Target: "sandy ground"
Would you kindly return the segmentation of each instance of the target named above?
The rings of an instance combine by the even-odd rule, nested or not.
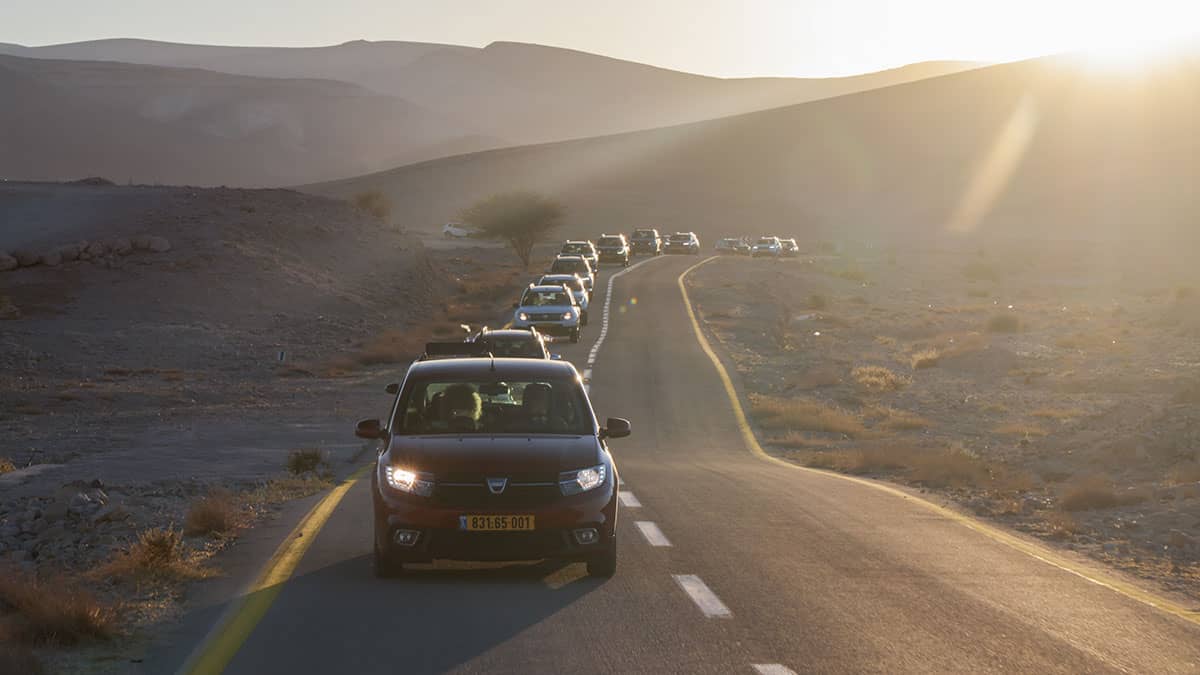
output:
[[[1195,598],[1200,598],[1200,419],[1197,411],[1200,365],[1200,303],[1193,289],[1197,279],[1164,262],[1158,266],[1098,264],[1078,246],[1032,250],[1001,243],[964,249],[869,251],[787,260],[719,259],[697,270],[690,282],[703,319],[731,356],[742,377],[759,425],[776,453],[805,464],[897,480],[945,495],[973,512],[1058,543]]]

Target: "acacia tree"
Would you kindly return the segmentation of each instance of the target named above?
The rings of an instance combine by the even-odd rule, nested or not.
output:
[[[565,208],[556,200],[537,193],[525,191],[514,191],[490,196],[477,202],[461,213],[461,221],[477,229],[486,237],[503,240],[508,243],[520,259],[525,269],[529,268],[531,255],[534,244],[560,225],[565,214]]]

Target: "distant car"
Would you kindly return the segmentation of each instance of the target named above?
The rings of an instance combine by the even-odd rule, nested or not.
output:
[[[679,254],[700,255],[700,243],[697,236],[691,232],[677,232],[669,235],[664,245],[664,253],[669,254]]]
[[[466,342],[479,346],[481,351],[485,351],[497,358],[520,358],[553,359],[558,357],[547,350],[545,338],[535,328],[523,329],[491,329],[484,327],[476,333],[468,337]]]
[[[735,247],[735,252],[737,255],[750,256],[752,252],[752,246],[743,238],[737,240],[738,241]]]
[[[604,234],[596,242],[600,262],[618,262],[624,267],[629,267],[631,253],[630,248],[623,234]]]
[[[552,263],[547,274],[574,274],[580,277],[589,293],[593,292],[596,275],[595,269],[584,257],[577,255],[558,255]]]
[[[632,255],[644,254],[656,256],[662,254],[662,239],[657,229],[636,229],[632,234],[630,241],[630,247]]]
[[[523,294],[519,303],[514,303],[513,328],[534,328],[543,333],[554,335],[566,335],[574,344],[580,339],[581,311],[572,292],[564,285],[540,285],[530,284]]]
[[[464,238],[469,237],[475,234],[475,230],[466,226],[461,223],[446,223],[442,229],[443,236],[447,238]]]
[[[563,245],[560,251],[560,255],[578,255],[587,259],[593,270],[598,272],[599,266],[599,258],[597,250],[591,241],[583,240],[568,240]]]
[[[734,238],[724,238],[719,240],[718,240],[714,247],[718,254],[727,255],[732,255],[737,254],[739,245],[744,243],[740,239]]]
[[[754,245],[751,253],[752,257],[772,257],[776,258],[780,257],[783,248],[779,238],[772,236],[765,236],[758,239]]]
[[[407,564],[442,560],[493,561],[544,559],[585,562],[588,575],[611,578],[617,567],[618,472],[607,441],[631,435],[629,420],[611,417],[600,427],[578,371],[568,362],[536,359],[472,358],[422,362],[410,366],[402,384],[387,386],[395,398],[388,418],[359,420],[355,436],[383,442],[370,481],[373,510],[373,563],[377,577],[402,575]]]
[[[781,255],[784,257],[799,257],[799,246],[794,238],[780,239],[783,248]]]
[[[581,325],[587,326],[589,319],[590,294],[584,285],[582,279],[576,274],[553,274],[540,277],[535,283],[539,285],[565,285],[572,291],[581,310]]]

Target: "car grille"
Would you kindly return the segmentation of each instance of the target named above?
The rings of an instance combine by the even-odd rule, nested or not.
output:
[[[561,320],[562,314],[560,313],[528,313],[527,315],[531,321],[556,321]]]
[[[509,476],[509,481],[504,491],[499,494],[492,494],[485,483],[486,479],[478,476],[449,476],[436,482],[432,500],[440,506],[494,508],[508,508],[534,507],[550,503],[562,497],[557,481],[557,476],[527,475]]]

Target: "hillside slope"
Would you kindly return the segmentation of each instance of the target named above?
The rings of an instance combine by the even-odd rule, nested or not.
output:
[[[430,227],[451,217],[474,199],[502,190],[527,187],[562,197],[571,211],[571,232],[582,234],[652,223],[669,230],[694,229],[710,238],[721,233],[789,232],[806,237],[859,237],[873,242],[939,236],[955,231],[1063,237],[1164,236],[1193,232],[1200,198],[1192,187],[1200,171],[1200,68],[1184,61],[1139,76],[1100,74],[1060,57],[1001,65],[843,97],[689,125],[561,143],[513,148],[439,160],[310,188],[321,194],[344,195],[365,189],[382,189],[394,199],[411,227]]]

